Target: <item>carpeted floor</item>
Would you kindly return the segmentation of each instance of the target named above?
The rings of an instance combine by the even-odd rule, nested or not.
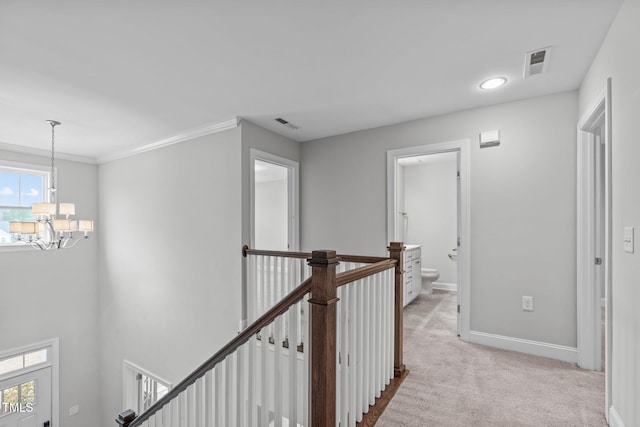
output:
[[[381,427],[390,426],[465,426],[514,427],[518,426],[553,427],[598,427],[607,426],[604,416],[604,373],[581,370],[574,365],[540,357],[521,354],[463,342],[456,337],[456,292],[436,291],[431,295],[423,293],[404,310],[405,344],[404,362],[411,372],[375,426]]]

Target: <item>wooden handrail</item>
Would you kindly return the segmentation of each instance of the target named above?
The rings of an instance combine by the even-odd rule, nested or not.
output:
[[[365,266],[344,272],[337,274],[336,279],[336,286],[339,287],[358,280],[395,267],[398,262],[394,259],[390,259],[386,258],[381,261]]]
[[[294,252],[284,251],[264,250],[252,249],[245,245],[242,250],[242,253],[245,258],[248,255],[258,255],[282,257],[288,258],[309,259],[312,254],[308,252]],[[357,255],[337,254],[338,260],[345,262],[368,263],[375,263],[390,259],[385,257],[365,256]]]
[[[280,315],[287,311],[291,306],[303,298],[311,289],[311,278],[306,280],[259,318],[244,330],[214,355],[173,388],[144,412],[129,424],[129,427],[134,427],[139,426],[146,420],[203,376],[250,339],[255,334],[275,320]]]
[[[246,244],[242,249],[242,253],[245,258],[248,255],[259,255],[272,256],[292,258],[307,259],[311,257],[311,252],[296,252],[284,251],[264,250],[251,249]]]

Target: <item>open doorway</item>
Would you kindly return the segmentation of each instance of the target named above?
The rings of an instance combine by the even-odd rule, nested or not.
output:
[[[298,227],[298,186],[299,166],[298,162],[254,149],[250,149],[251,214],[250,247],[259,249],[283,251],[297,251],[299,246]]]
[[[605,86],[592,105],[578,123],[578,152],[577,248],[577,357],[578,365],[585,369],[605,371],[605,413],[608,419],[609,414],[611,381],[611,342],[612,320],[611,255],[611,131],[610,123],[611,111],[611,79],[608,79]]]
[[[431,293],[433,289],[440,290],[457,291],[457,261],[458,213],[458,152],[439,153],[405,157],[398,159],[398,204],[397,219],[399,239],[407,245],[421,245],[422,271],[433,272],[431,276],[422,279],[423,292]]]
[[[470,241],[469,192],[469,140],[441,143],[387,151],[387,231],[389,241],[403,241],[409,249],[420,246],[424,292],[429,292],[428,278],[434,278],[431,287],[437,290],[457,291],[457,332],[462,340],[468,341],[470,325],[469,254]]]

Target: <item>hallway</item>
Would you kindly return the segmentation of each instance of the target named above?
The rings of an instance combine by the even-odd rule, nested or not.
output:
[[[516,426],[581,427],[607,427],[604,417],[604,373],[581,370],[574,365],[554,360],[491,348],[479,345],[463,343],[456,337],[456,292],[434,290],[432,295],[423,293],[404,310],[405,340],[404,361],[410,373],[376,425],[381,427],[414,426],[471,426],[512,427]]]

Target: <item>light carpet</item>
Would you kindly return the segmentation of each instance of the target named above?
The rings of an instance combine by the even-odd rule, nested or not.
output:
[[[605,378],[603,373],[583,370],[573,364],[462,342],[456,336],[456,292],[434,290],[433,295],[423,293],[404,310],[404,361],[410,373],[376,424],[377,427],[394,426],[472,426],[513,427],[518,426],[573,427],[600,427],[607,426],[604,416],[604,396]]]

